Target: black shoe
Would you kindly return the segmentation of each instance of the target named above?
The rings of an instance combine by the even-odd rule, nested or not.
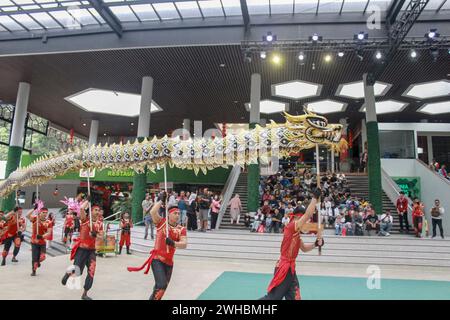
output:
[[[120,248],[118,254],[121,255],[122,249],[123,248]]]
[[[1,264],[1,266],[5,266],[6,264],[6,260],[7,259],[3,258]]]
[[[63,286],[65,286],[70,276],[70,274],[66,273],[65,274],[62,279],[61,282]]]
[[[94,300],[92,298],[86,295],[82,295],[81,300]]]
[[[127,252],[126,252],[129,256],[131,253],[129,247],[127,247]]]
[[[36,272],[34,269],[31,274],[31,276],[36,276]]]
[[[154,236],[151,236],[151,240],[154,240]]]
[[[11,261],[13,262],[17,262],[15,263],[19,262],[14,256]]]

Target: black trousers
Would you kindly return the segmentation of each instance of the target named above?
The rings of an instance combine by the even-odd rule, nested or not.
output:
[[[2,253],[2,257],[5,258],[6,258],[13,243],[14,243],[13,257],[16,257],[20,250],[20,245],[23,240],[23,236],[19,237],[17,234],[16,236],[10,237],[5,239],[3,243],[4,243],[4,248]]]
[[[404,228],[404,223],[407,231],[409,231],[409,227],[408,216],[407,212],[402,213],[404,214],[399,214],[400,230],[403,230]]]
[[[187,229],[190,230],[196,230],[198,228],[197,221],[197,217],[195,212],[188,212],[187,214],[188,220]]]
[[[74,265],[79,268],[79,275],[81,276],[83,272],[85,267],[87,268],[87,275],[85,281],[84,288],[87,292],[92,287],[95,273],[96,263],[96,258],[95,249],[78,248],[75,255],[74,260]]]
[[[32,243],[31,245],[32,253],[32,267],[33,271],[36,271],[39,266],[40,268],[40,263],[45,260],[46,248],[46,244],[36,244]]]
[[[161,300],[168,285],[170,281],[172,273],[173,266],[168,265],[157,259],[153,259],[151,266],[155,281],[155,283],[152,294],[150,297],[150,300]]]
[[[442,219],[436,219],[432,218],[432,226],[433,232],[432,236],[435,237],[436,235],[436,226],[440,227],[439,228],[440,234],[442,238],[444,236],[443,232]]]
[[[274,288],[267,294],[263,297],[258,300],[282,300],[284,296],[286,300],[301,300],[300,293],[299,284],[297,276],[295,273],[293,275],[290,270],[286,276],[282,283],[278,286]],[[276,273],[277,269],[276,267],[274,273]]]
[[[217,222],[218,218],[218,213],[215,213],[211,212],[211,229],[215,229],[216,227]]]

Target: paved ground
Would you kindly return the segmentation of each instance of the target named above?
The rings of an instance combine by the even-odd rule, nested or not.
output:
[[[9,299],[79,299],[81,290],[70,290],[60,284],[60,280],[64,271],[70,264],[67,256],[49,257],[43,263],[42,268],[38,270],[38,277],[31,278],[30,247],[25,244],[19,255],[19,263],[12,265],[8,256],[8,265],[0,268],[0,300]],[[216,259],[185,257],[176,257],[172,281],[168,289],[165,299],[197,299],[225,272],[245,272],[271,275],[275,263],[246,261],[237,261],[233,262]],[[153,283],[153,276],[140,273],[130,273],[126,271],[126,266],[138,266],[142,264],[146,257],[133,255],[124,255],[115,257],[98,258],[96,276],[91,294],[93,298],[98,299],[124,300],[129,299],[148,299]],[[448,269],[408,267],[396,268],[381,267],[381,278],[388,279],[437,280],[450,282],[450,273]],[[367,277],[366,266],[362,265],[351,267],[342,268],[342,266],[330,264],[311,264],[303,264],[298,270],[298,274],[302,276],[330,276],[353,277]],[[260,288],[265,288],[267,284],[263,283]]]

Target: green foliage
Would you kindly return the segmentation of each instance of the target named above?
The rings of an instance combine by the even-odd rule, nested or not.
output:
[[[131,214],[132,206],[132,197],[128,194],[124,194],[127,196],[121,197],[118,200],[114,201],[111,207],[112,212],[115,213],[120,212],[121,214],[125,212],[127,212]]]

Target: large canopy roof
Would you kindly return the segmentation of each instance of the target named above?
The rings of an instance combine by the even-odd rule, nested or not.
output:
[[[343,58],[336,57],[336,53],[322,48],[306,52],[305,61],[298,61],[298,52],[282,52],[282,63],[278,66],[257,58],[248,63],[243,60],[242,41],[261,41],[262,36],[270,31],[281,39],[306,39],[315,32],[325,39],[352,39],[354,34],[367,29],[367,20],[375,10],[380,10],[380,27],[368,30],[370,39],[387,39],[386,29],[388,17],[395,19],[400,9],[404,9],[410,1],[374,0],[202,0],[198,1],[134,0],[100,0],[78,1],[54,0],[0,0],[0,100],[6,103],[15,103],[18,81],[29,81],[32,85],[29,110],[57,125],[87,136],[91,119],[100,119],[100,134],[130,136],[136,135],[137,117],[114,116],[88,111],[69,102],[66,98],[91,88],[121,93],[140,94],[141,78],[147,75],[154,77],[153,101],[163,110],[152,115],[151,134],[161,134],[181,126],[183,118],[204,121],[204,128],[212,127],[214,123],[248,121],[247,103],[250,95],[250,76],[254,71],[262,74],[262,99],[276,101],[288,106],[290,113],[300,113],[303,105],[314,102],[311,107],[321,108],[323,99],[336,111],[327,115],[333,122],[345,117],[354,122],[363,118],[361,97],[352,98],[346,93],[356,87],[342,85],[362,80],[362,74],[368,72],[373,62],[373,51],[365,51],[363,60],[357,57],[357,52],[347,52]],[[450,121],[450,113],[435,115],[417,111],[424,106],[426,111],[434,109],[426,104],[448,101],[449,57],[446,50],[436,57],[431,56],[428,48],[421,47],[416,59],[410,59],[409,50],[398,51],[378,80],[387,85],[377,100],[386,102],[380,107],[396,112],[380,114],[380,121]],[[450,34],[450,0],[430,0],[407,36],[422,38],[430,28],[437,28],[443,36]],[[442,90],[427,97],[416,97],[412,85],[431,81],[442,81],[431,87]],[[277,94],[275,85],[285,83],[298,89],[295,95]],[[280,112],[264,116],[281,122]],[[330,63],[324,63],[324,56],[331,53],[334,57]],[[303,96],[299,92],[314,92]]]

